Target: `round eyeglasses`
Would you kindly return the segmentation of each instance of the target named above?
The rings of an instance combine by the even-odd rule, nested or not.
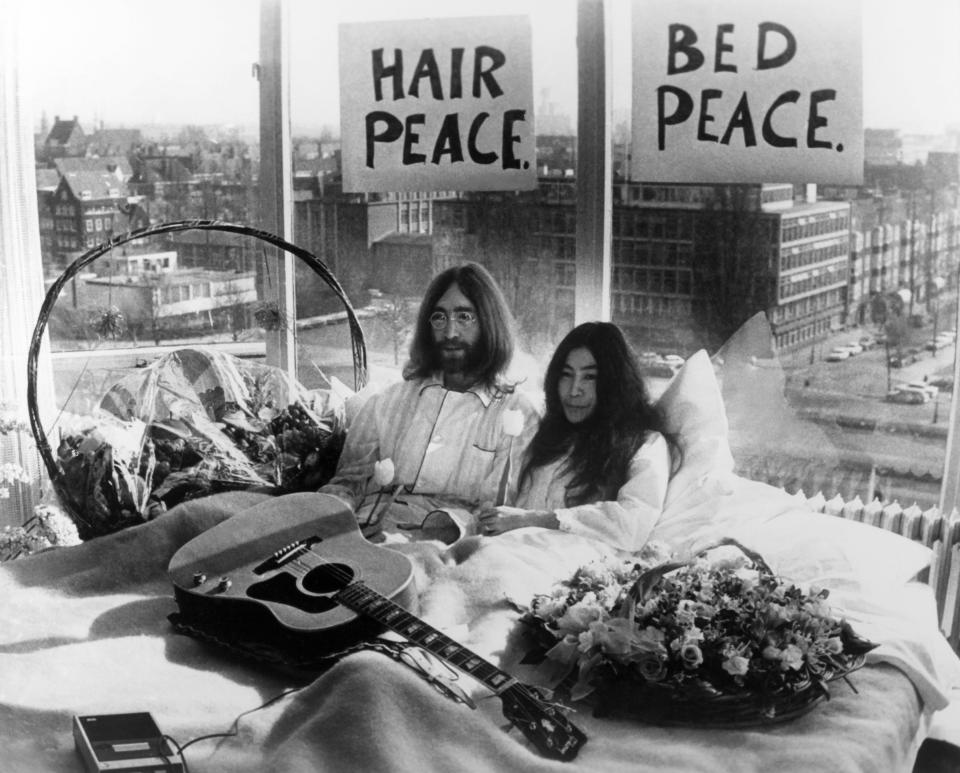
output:
[[[448,315],[445,311],[434,311],[428,318],[430,324],[434,330],[444,330],[447,326],[449,321],[462,328],[470,327],[478,322],[475,312],[462,310],[460,311],[455,311]]]

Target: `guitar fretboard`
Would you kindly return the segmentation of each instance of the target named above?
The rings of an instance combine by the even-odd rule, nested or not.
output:
[[[512,677],[442,633],[389,599],[369,588],[361,582],[354,582],[335,594],[335,600],[353,610],[365,614],[477,679],[495,692],[500,693],[508,686],[517,682]]]

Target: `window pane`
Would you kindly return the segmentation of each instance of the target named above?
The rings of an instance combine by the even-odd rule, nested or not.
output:
[[[622,224],[636,217],[636,226],[615,233],[615,271],[627,255],[650,277],[643,285],[613,287],[625,295],[613,314],[639,349],[686,356],[703,347],[714,356],[722,381],[738,472],[811,496],[875,499],[928,508],[939,502],[954,366],[959,268],[957,109],[935,95],[960,91],[960,63],[947,31],[957,20],[957,10],[924,1],[911,22],[883,4],[863,4],[864,51],[865,181],[860,187],[791,184],[773,179],[762,185],[729,186],[652,184],[623,174],[615,180],[615,215]],[[630,155],[630,15],[626,4],[614,3],[614,114],[623,118],[614,139],[615,164]],[[652,377],[655,389],[662,389],[667,380]]]
[[[207,0],[201,3],[173,0],[160,11],[120,0],[56,1],[23,7],[30,40],[24,46],[26,83],[35,113],[38,202],[42,258],[48,286],[86,251],[128,231],[175,220],[216,219],[258,228],[259,91],[250,66],[259,59],[259,2],[255,0]],[[196,229],[126,241],[89,264],[64,287],[46,323],[53,349],[56,399],[68,414],[89,414],[115,381],[172,350],[193,344],[221,345],[233,353],[263,357],[263,333],[255,315],[267,284],[276,279],[276,266],[266,256],[264,243],[252,238]],[[165,45],[166,56],[145,56],[144,35]]]
[[[297,241],[331,266],[357,309],[363,312],[373,378],[395,378],[406,357],[407,341],[419,299],[434,272],[452,263],[473,259],[486,264],[500,281],[518,317],[525,348],[539,352],[572,324],[575,251],[576,5],[575,1],[459,3],[421,2],[389,3],[366,0],[332,5],[301,0],[292,4],[291,82],[294,147],[295,228]],[[338,24],[348,22],[529,14],[532,26],[533,82],[538,169],[541,183],[536,193],[489,193],[449,190],[344,194],[340,184],[340,137],[346,132],[361,132],[363,127],[339,125]],[[319,371],[341,375],[349,361],[345,325],[327,324],[341,309],[339,302],[315,279],[300,272],[297,287],[300,362],[299,377],[309,383],[317,382]],[[434,44],[425,37],[424,48]]]

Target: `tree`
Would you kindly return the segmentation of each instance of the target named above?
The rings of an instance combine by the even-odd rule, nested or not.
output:
[[[907,317],[904,313],[907,309],[904,297],[898,292],[875,296],[872,304],[875,311],[875,318],[883,326],[885,338],[885,346],[887,385],[887,392],[892,388],[892,351],[896,352],[896,359],[902,363],[903,357],[903,344],[907,341],[908,333]]]
[[[694,278],[696,284],[695,293],[703,298],[703,303],[694,306],[698,325],[713,339],[708,342],[709,348],[716,348],[729,338],[748,319],[759,311],[764,311],[772,305],[774,290],[772,283],[776,273],[772,255],[770,230],[773,221],[762,212],[758,201],[759,191],[758,186],[740,185],[723,185],[714,187],[703,216],[696,219]]]
[[[239,336],[247,326],[249,290],[245,289],[242,285],[235,280],[228,280],[217,290],[213,300],[213,307],[217,317],[226,321],[231,336],[231,340],[235,342],[239,340]]]
[[[557,311],[554,290],[554,265],[539,236],[540,207],[520,194],[506,193],[479,193],[469,201],[467,233],[457,246],[464,259],[475,261],[485,266],[498,282],[517,321],[521,345],[530,352],[552,346],[557,332]]]
[[[400,365],[400,350],[406,342],[412,330],[416,316],[417,304],[409,299],[399,295],[388,295],[384,314],[378,315],[378,319],[382,319],[386,322],[390,335],[390,342],[393,347],[393,365]]]

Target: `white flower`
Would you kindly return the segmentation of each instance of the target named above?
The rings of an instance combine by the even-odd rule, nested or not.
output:
[[[838,637],[829,637],[825,643],[825,650],[831,654],[837,654],[841,653],[843,649],[842,640]]]
[[[27,483],[31,482],[30,476],[23,468],[16,464],[12,463],[4,463],[0,465],[0,483],[5,487],[9,484],[18,482]]]
[[[77,529],[74,523],[61,508],[49,505],[36,505],[34,510],[40,529],[41,534],[53,545],[64,546],[76,545],[81,543]]]
[[[552,660],[562,663],[571,664],[575,663],[579,656],[579,652],[578,645],[579,641],[578,636],[567,634],[550,649],[545,655]]]
[[[683,644],[680,650],[680,658],[684,666],[688,668],[695,668],[703,663],[703,652],[696,643],[688,642]]]
[[[749,669],[749,659],[740,655],[732,655],[724,660],[721,667],[728,673],[734,676],[741,676],[746,674]]]
[[[755,569],[751,569],[746,567],[742,567],[733,573],[737,577],[742,581],[744,590],[749,590],[758,584],[760,577],[759,572]]]
[[[395,466],[391,459],[388,458],[374,463],[373,479],[380,488],[386,487],[393,483],[395,475]]]
[[[602,619],[605,613],[596,596],[593,592],[587,592],[583,598],[567,608],[563,615],[556,622],[558,630],[568,633],[578,634],[588,628],[591,622]]]
[[[517,437],[522,433],[524,425],[524,420],[522,412],[516,409],[508,409],[503,412],[502,421],[502,426],[504,434],[511,437]]]
[[[799,670],[803,664],[803,653],[800,648],[793,644],[788,644],[783,650],[780,656],[781,663],[781,667],[784,671],[789,668],[795,670]]]

